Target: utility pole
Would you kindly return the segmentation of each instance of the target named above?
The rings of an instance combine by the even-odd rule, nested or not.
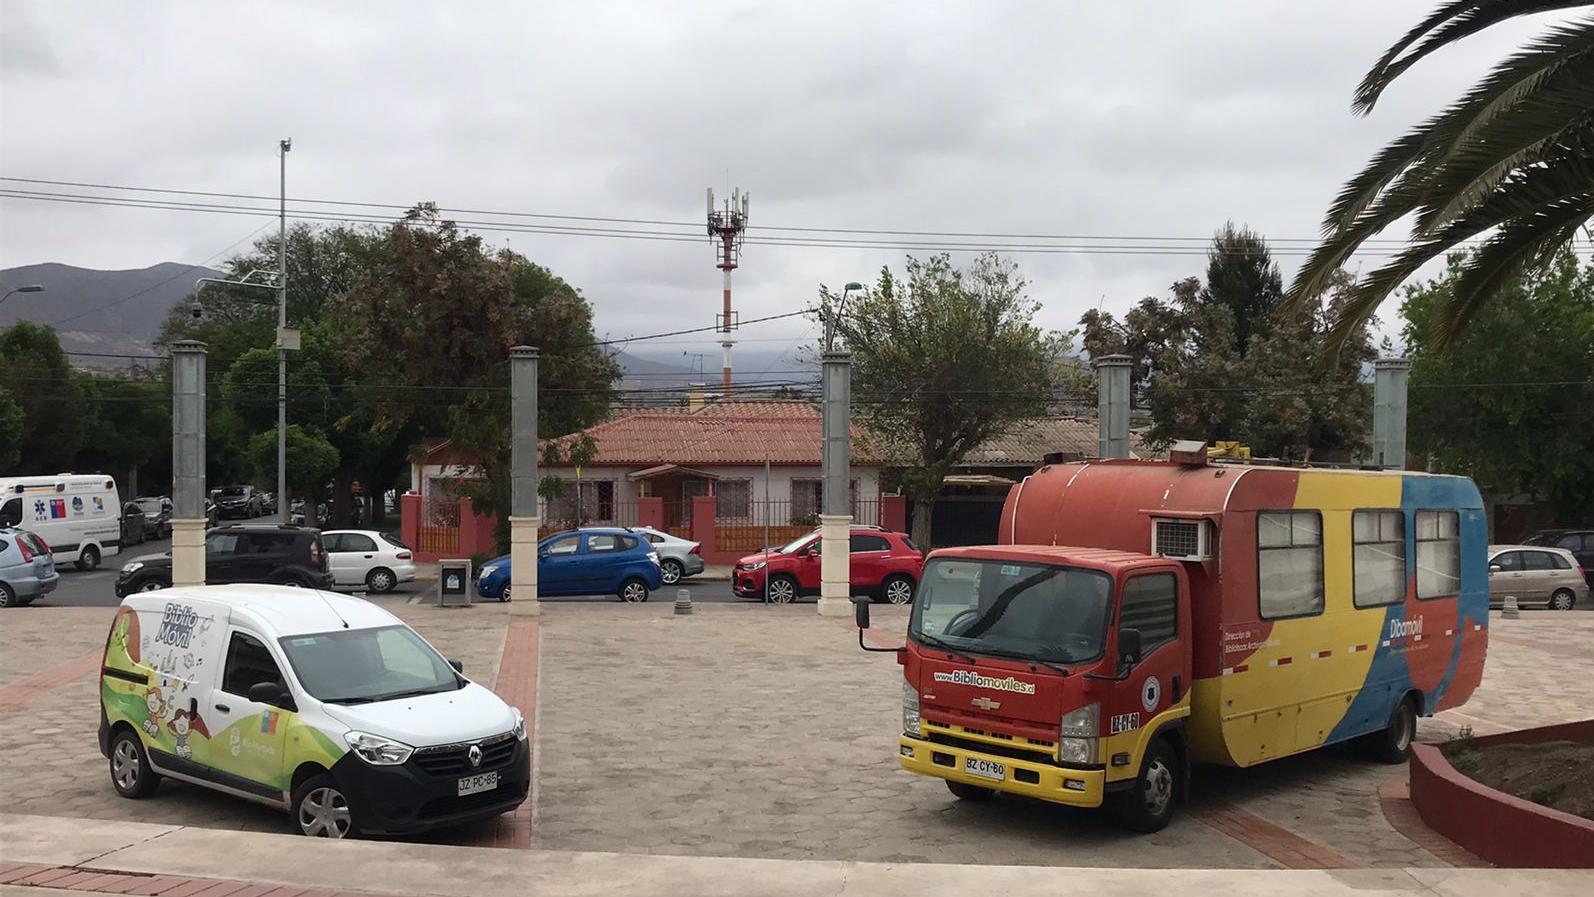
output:
[[[822,355],[822,415],[823,437],[822,449],[823,479],[821,516],[821,592],[818,604],[818,614],[826,616],[846,616],[852,613],[850,582],[850,531],[852,519],[850,501],[850,352],[831,349]]]
[[[723,310],[718,320],[723,352],[722,373],[722,400],[729,398],[732,386],[732,349],[734,341],[731,335],[737,324],[732,308],[731,274],[737,267],[749,210],[749,193],[734,188],[731,197],[721,210],[716,210],[713,189],[707,191],[708,207],[707,229],[711,239],[718,241],[716,267],[723,271]]]
[[[509,614],[539,616],[540,606],[538,591],[538,529],[540,525],[538,514],[538,375],[539,349],[528,346],[517,346],[510,349],[511,403],[511,498],[509,519],[511,534],[511,573]],[[579,508],[580,496],[578,487],[577,502]]]
[[[290,501],[286,478],[286,363],[290,340],[287,325],[286,207],[286,157],[291,148],[291,138],[279,141],[280,160],[278,275],[278,319],[277,336],[278,358],[277,419],[277,509],[280,522],[286,524],[290,519]],[[314,509],[307,508],[307,522],[314,520]],[[298,348],[298,334],[294,333],[291,340],[294,348]]]
[[[192,586],[205,584],[206,474],[206,369],[207,347],[203,342],[183,340],[172,345],[173,399],[172,430],[173,471],[172,578],[174,586]]]

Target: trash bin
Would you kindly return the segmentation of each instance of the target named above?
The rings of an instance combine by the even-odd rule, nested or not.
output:
[[[471,563],[469,559],[447,559],[439,561],[438,589],[439,589],[439,606],[470,606],[472,602],[471,595]]]

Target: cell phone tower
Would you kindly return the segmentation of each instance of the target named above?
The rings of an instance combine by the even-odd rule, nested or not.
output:
[[[731,197],[717,210],[713,188],[707,188],[707,232],[716,243],[717,266],[723,273],[723,312],[717,316],[716,323],[722,337],[723,358],[722,367],[722,398],[728,398],[732,387],[732,364],[733,332],[739,325],[739,320],[732,308],[732,271],[737,268],[748,216],[749,194],[734,188]]]

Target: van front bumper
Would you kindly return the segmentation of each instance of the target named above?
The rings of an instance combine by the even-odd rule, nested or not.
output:
[[[915,773],[1066,805],[1089,808],[1101,807],[1104,799],[1105,775],[1104,770],[1064,768],[1044,762],[1025,760],[931,741],[903,734],[899,739],[899,761],[902,768]],[[1000,781],[964,772],[967,757],[1002,764],[1005,769],[1005,779]]]
[[[436,776],[419,769],[413,760],[397,766],[372,766],[350,751],[337,761],[330,772],[344,790],[355,813],[354,824],[363,832],[375,834],[412,834],[492,817],[515,809],[528,798],[530,789],[530,742],[521,739],[508,763],[498,767],[473,770],[468,774],[496,771],[499,775],[498,786],[491,791],[461,797],[457,794],[460,775]]]

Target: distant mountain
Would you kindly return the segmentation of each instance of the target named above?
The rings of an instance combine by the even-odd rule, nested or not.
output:
[[[193,290],[196,279],[221,273],[203,266],[166,262],[142,269],[96,270],[55,263],[48,263],[0,270],[0,293],[25,284],[43,284],[45,293],[16,293],[0,305],[0,327],[24,320],[55,326],[65,352],[107,355],[148,355],[170,309]],[[132,360],[78,355],[71,360],[79,367],[111,369],[129,366]]]

